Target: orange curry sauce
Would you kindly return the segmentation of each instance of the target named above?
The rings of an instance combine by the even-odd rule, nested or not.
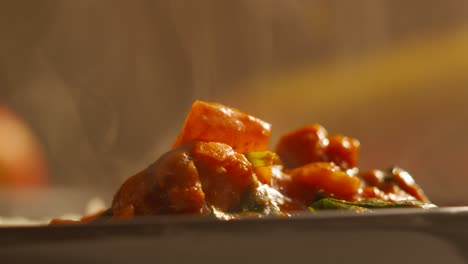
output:
[[[282,136],[272,152],[268,150],[270,135],[270,124],[240,111],[217,103],[196,101],[193,105],[173,148],[148,167],[127,179],[115,194],[110,210],[110,219],[130,219],[135,216],[180,214],[201,215],[214,215],[221,219],[237,218],[232,216],[260,216],[270,215],[287,216],[295,212],[308,211],[309,206],[318,200],[329,197],[348,202],[358,202],[371,198],[391,202],[406,200],[430,202],[421,189],[407,171],[397,167],[386,170],[361,171],[357,168],[360,144],[359,140],[338,134],[330,136],[325,128],[317,124],[310,124],[291,131]],[[77,222],[88,222],[94,220],[99,213]],[[71,222],[64,220],[52,220],[54,224]]]

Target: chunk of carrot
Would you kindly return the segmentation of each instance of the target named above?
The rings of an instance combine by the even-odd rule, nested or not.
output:
[[[351,198],[358,193],[360,182],[359,178],[349,174],[333,163],[325,162],[314,162],[294,169],[290,172],[294,183],[302,188],[313,190],[322,190],[326,193],[342,199],[347,199]]]
[[[268,148],[271,131],[271,124],[233,108],[217,103],[206,102],[196,100],[187,116],[181,131],[173,147],[175,148],[182,144],[195,141],[217,142],[224,143],[231,146],[235,151],[239,152],[262,151]]]

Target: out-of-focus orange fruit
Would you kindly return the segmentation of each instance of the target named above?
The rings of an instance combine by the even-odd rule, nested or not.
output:
[[[45,160],[41,148],[31,130],[24,121],[17,116],[13,111],[6,107],[0,105],[0,187],[32,187],[44,185],[47,181],[47,169]]]

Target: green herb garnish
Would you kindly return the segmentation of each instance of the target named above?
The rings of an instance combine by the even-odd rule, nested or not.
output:
[[[393,208],[420,208],[424,209],[435,208],[436,206],[429,203],[425,203],[421,201],[413,200],[404,200],[395,202],[391,202],[381,199],[374,198],[366,199],[361,201],[353,202],[346,201],[333,198],[323,198],[312,204],[309,208],[313,210],[335,209],[350,210],[358,212],[362,212],[371,211],[368,209]]]

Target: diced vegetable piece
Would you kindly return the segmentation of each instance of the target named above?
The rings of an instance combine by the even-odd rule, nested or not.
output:
[[[310,190],[312,192],[316,192],[317,190],[321,190],[336,197],[345,199],[347,198],[351,198],[358,193],[360,183],[360,179],[343,171],[338,166],[333,163],[323,162],[315,162],[295,169],[290,172],[292,177],[293,182],[297,185]]]
[[[290,132],[283,135],[280,139],[275,151],[280,157],[286,168],[294,168],[302,166],[312,162],[326,161],[325,153],[324,152],[325,148],[328,143],[327,136],[327,131],[321,126],[317,124],[312,124],[307,126]]]
[[[402,169],[398,167],[394,167],[390,170],[394,180],[404,191],[414,197],[418,200],[428,202],[429,200],[426,196],[423,191],[416,183],[413,178],[407,171]]]
[[[268,148],[269,142],[271,125],[259,119],[242,112],[236,109],[225,106],[221,104],[199,101],[195,101],[185,121],[182,130],[172,148],[175,148],[182,144],[195,141],[218,142],[224,143],[231,146],[236,152],[264,151]]]
[[[352,168],[357,166],[360,143],[357,139],[352,138],[340,135],[333,135],[328,138],[328,144],[325,149],[325,153],[327,157],[327,161],[333,162],[341,167],[345,169]]]
[[[381,171],[383,170],[379,170],[373,169],[375,170],[371,170],[360,173],[360,177],[369,185],[378,187],[384,182],[385,176],[385,172]]]

